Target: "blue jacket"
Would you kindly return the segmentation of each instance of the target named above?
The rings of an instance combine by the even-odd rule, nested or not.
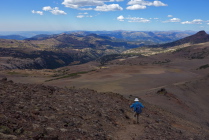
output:
[[[139,102],[137,101],[135,102],[129,107],[134,109],[134,112],[139,113],[141,113],[143,111],[140,109],[145,107]]]

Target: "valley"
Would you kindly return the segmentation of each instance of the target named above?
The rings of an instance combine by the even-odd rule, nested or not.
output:
[[[133,139],[176,139],[180,140],[189,139],[206,140],[209,135],[209,113],[208,109],[209,105],[208,101],[209,95],[208,93],[209,89],[209,44],[207,40],[196,43],[192,43],[188,37],[187,41],[181,40],[182,44],[168,47],[168,43],[165,48],[149,46],[144,48],[130,49],[123,52],[131,55],[120,55],[106,56],[102,59],[98,59],[77,65],[70,65],[53,69],[2,69],[0,72],[0,78],[6,77],[13,82],[8,81],[2,84],[1,90],[5,93],[9,92],[9,87],[15,87],[19,96],[23,97],[29,94],[33,93],[31,101],[39,99],[51,103],[51,98],[56,105],[50,105],[54,108],[53,112],[57,115],[51,118],[46,109],[46,120],[43,124],[53,128],[47,128],[46,135],[50,137],[49,132],[54,132],[56,136],[62,139],[64,134],[69,138],[92,139],[97,139],[99,135],[101,139],[114,139],[118,140]],[[133,115],[129,106],[137,96],[145,106],[145,108],[140,116],[140,125],[135,124]],[[76,104],[80,105],[74,108],[79,110],[77,115],[86,116],[71,121],[75,127],[68,125],[64,131],[61,125],[52,123],[54,117],[61,122],[70,116],[71,120],[77,112],[70,108]],[[38,123],[38,117],[42,116],[42,111],[38,110],[35,114],[33,124]],[[88,104],[89,113],[82,109],[84,104]],[[53,130],[56,124],[61,131],[62,135],[59,134],[57,130]],[[33,128],[26,130],[31,132],[22,136],[31,136]],[[97,104],[104,106],[101,110],[94,106]],[[197,32],[196,36],[192,36],[193,40],[200,37]],[[21,91],[22,86],[24,90],[24,86],[28,87],[26,92]],[[64,133],[70,131],[76,135],[71,135]],[[42,123],[37,127],[36,129],[42,128]],[[44,107],[51,108],[43,102]],[[170,48],[173,51],[162,51]],[[65,114],[67,109],[71,114]],[[40,99],[43,92],[44,98]],[[93,122],[95,117],[98,122]],[[108,126],[113,132],[108,131]],[[73,129],[79,127],[79,131]],[[16,133],[9,132],[14,136]],[[145,53],[143,49],[149,50]],[[206,38],[209,36],[203,33]],[[19,88],[14,84],[19,84]],[[15,92],[11,94],[15,97]],[[29,105],[32,109],[33,105],[29,104]],[[69,103],[71,107],[66,107]],[[39,134],[45,133],[43,130]],[[39,135],[32,134],[34,137]],[[2,95],[0,99],[4,100]],[[61,107],[65,108],[62,111]],[[40,87],[36,89],[33,87]],[[79,124],[81,121],[83,125]],[[100,128],[101,130],[94,130]],[[90,133],[95,135],[88,135]]]

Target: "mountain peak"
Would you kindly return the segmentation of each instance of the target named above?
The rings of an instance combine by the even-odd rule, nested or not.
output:
[[[198,32],[194,35],[203,36],[207,35],[207,33],[203,30]]]
[[[195,34],[181,39],[173,42],[163,44],[155,45],[151,45],[147,47],[152,47],[156,48],[157,47],[161,47],[165,48],[177,46],[188,43],[195,44],[207,42],[209,42],[209,35],[208,35],[204,30],[200,31]]]

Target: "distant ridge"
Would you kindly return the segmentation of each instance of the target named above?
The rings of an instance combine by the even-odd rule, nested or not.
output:
[[[123,54],[140,54],[146,56],[154,55],[156,54],[170,52],[176,51],[176,50],[187,47],[192,46],[195,44],[204,43],[209,42],[209,35],[204,31],[200,31],[195,34],[184,38],[179,40],[168,43],[155,45],[146,45],[136,48],[124,51]]]
[[[1,36],[0,34],[0,39],[9,39],[22,40],[26,39],[26,37],[19,35],[11,35]]]
[[[209,41],[209,35],[204,31],[200,31],[195,34],[184,38],[173,42],[163,44],[155,45],[150,45],[145,47],[160,48],[160,47],[163,48],[167,48],[177,46],[188,43],[193,44],[195,44],[207,42]]]
[[[57,34],[51,35],[41,34],[29,39],[21,40],[20,41],[16,40],[0,39],[0,59],[1,57],[5,58],[1,60],[0,69],[45,69],[43,68],[51,69],[71,65],[85,63],[90,61],[95,60],[104,55],[109,54],[116,54],[120,53],[125,50],[138,47],[138,44],[131,43],[124,41],[114,41],[111,37],[96,35],[98,34],[90,34],[86,36],[75,34]]]
[[[41,34],[34,36],[30,38],[26,38],[25,40],[43,40],[48,39],[53,37],[53,35],[44,34]]]

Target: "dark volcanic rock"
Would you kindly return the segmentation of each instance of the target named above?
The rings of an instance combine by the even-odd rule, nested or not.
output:
[[[0,80],[0,139],[37,140],[65,140],[67,139],[72,140],[76,139],[85,140],[103,140],[112,139],[121,140],[118,136],[118,132],[124,133],[126,130],[131,139],[151,139],[155,140],[164,139],[170,139],[182,140],[189,139],[206,140],[206,136],[203,130],[194,130],[198,133],[193,133],[193,130],[191,126],[191,132],[187,127],[187,133],[183,128],[182,130],[172,124],[178,124],[176,119],[165,114],[165,112],[158,108],[150,105],[142,101],[145,106],[145,108],[140,116],[140,125],[135,124],[135,133],[128,129],[128,126],[133,126],[133,114],[129,106],[131,102],[120,95],[115,93],[99,93],[93,90],[88,89],[62,88],[41,85],[21,84],[10,82],[6,80]]]
[[[127,110],[129,110],[127,105],[129,101],[125,99],[121,96],[113,93],[102,93],[100,94],[93,90],[85,89],[62,89],[54,87],[40,85],[20,84],[12,83],[5,80],[1,80],[0,85],[0,102],[1,100],[0,109],[0,130],[0,138],[5,138],[5,135],[13,135],[19,139],[67,139],[87,139],[91,140],[96,139],[106,139],[107,135],[114,132],[114,130],[118,129],[123,121],[127,121]],[[126,111],[121,111],[121,109],[125,109]]]

